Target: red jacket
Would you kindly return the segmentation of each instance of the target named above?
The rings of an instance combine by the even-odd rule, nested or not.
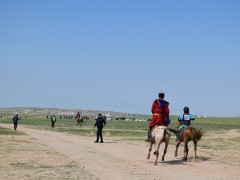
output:
[[[170,114],[169,107],[168,109],[169,103],[167,101],[159,99],[156,99],[153,103],[151,111],[152,111],[152,115],[153,113],[152,119],[150,123],[150,127],[152,127],[156,125],[168,126],[167,125],[167,119],[169,119],[169,112]]]

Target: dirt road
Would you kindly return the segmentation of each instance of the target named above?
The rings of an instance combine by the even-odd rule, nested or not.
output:
[[[54,132],[31,129],[31,128],[21,126],[17,131],[22,131],[32,138],[36,140],[37,143],[45,145],[53,151],[67,157],[76,163],[81,168],[89,174],[89,179],[112,179],[116,180],[121,179],[145,179],[205,179],[239,179],[240,166],[232,166],[226,163],[218,161],[218,159],[214,158],[214,154],[210,154],[206,151],[198,149],[198,160],[193,159],[193,150],[191,147],[189,154],[189,158],[187,162],[183,162],[181,158],[183,154],[183,146],[180,146],[179,151],[179,157],[174,157],[174,146],[169,146],[168,151],[165,157],[165,162],[161,162],[161,156],[159,158],[159,162],[157,166],[152,165],[156,157],[152,154],[150,160],[146,159],[148,151],[148,143],[144,142],[123,142],[113,138],[105,138],[103,144],[95,143],[93,138]],[[12,128],[12,125],[2,124],[0,126],[7,128]],[[162,156],[163,146],[160,147],[161,151],[160,155]]]

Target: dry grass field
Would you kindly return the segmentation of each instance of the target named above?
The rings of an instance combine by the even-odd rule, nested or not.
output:
[[[134,130],[134,122],[129,122],[127,128],[118,128],[126,126],[125,122],[107,122],[107,126],[104,130],[104,144],[97,144],[93,143],[95,139],[95,131],[92,126],[93,121],[85,123],[83,128],[77,127],[68,122],[58,122],[56,128],[52,129],[45,123],[35,124],[32,119],[31,122],[19,124],[18,131],[14,131],[10,122],[4,121],[0,122],[0,140],[1,144],[0,149],[0,170],[1,178],[6,179],[183,179],[239,179],[240,160],[240,156],[238,152],[240,148],[240,130],[234,123],[239,121],[234,119],[230,122],[234,128],[227,129],[217,121],[218,128],[209,122],[205,128],[208,129],[202,140],[198,144],[198,160],[193,159],[193,146],[191,142],[188,162],[184,162],[180,159],[183,155],[183,145],[179,146],[179,157],[174,157],[175,143],[175,138],[172,134],[170,145],[164,162],[159,161],[158,165],[154,167],[153,163],[155,158],[152,153],[150,161],[146,159],[148,150],[148,143],[144,142],[146,131],[143,129],[147,122],[137,122]],[[199,126],[205,126],[203,120],[200,124],[195,123]],[[160,147],[161,153],[164,147]]]

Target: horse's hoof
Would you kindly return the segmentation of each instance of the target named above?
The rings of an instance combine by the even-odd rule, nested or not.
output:
[[[164,159],[161,160],[164,161]]]
[[[175,154],[174,156],[177,157],[179,155]]]
[[[186,161],[187,161],[187,158],[184,158],[181,160]]]

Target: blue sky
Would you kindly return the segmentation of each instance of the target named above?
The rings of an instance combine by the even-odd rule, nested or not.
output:
[[[100,1],[54,0],[49,1],[11,0],[0,0],[0,68],[0,107],[17,107],[21,106],[48,107],[55,106],[61,108],[79,108],[99,110],[108,110],[124,112],[150,114],[151,106],[161,88],[166,93],[165,99],[170,102],[170,108],[171,114],[181,114],[184,106],[189,106],[191,113],[212,116],[240,116],[239,105],[240,79],[240,1],[214,0],[192,1],[188,0],[178,1],[148,1],[130,0],[113,1],[107,0]]]

